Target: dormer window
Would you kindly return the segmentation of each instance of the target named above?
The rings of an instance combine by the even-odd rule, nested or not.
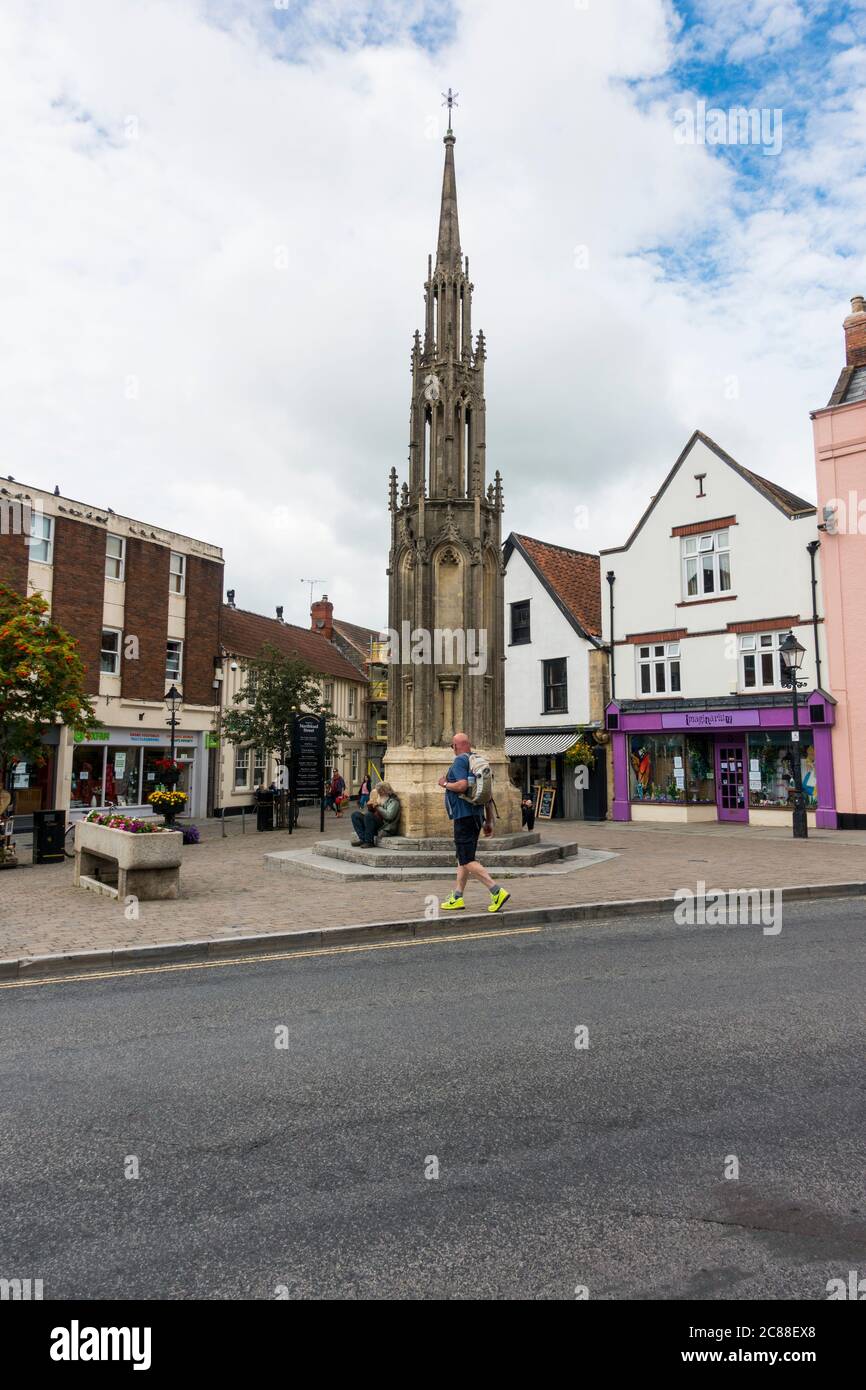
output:
[[[682,537],[683,597],[687,600],[696,600],[728,593],[731,587],[729,531],[725,529],[702,534]]]

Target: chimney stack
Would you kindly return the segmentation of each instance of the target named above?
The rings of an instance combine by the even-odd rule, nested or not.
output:
[[[859,295],[852,298],[851,303],[851,313],[844,321],[844,325],[846,349],[846,366],[853,367],[866,365],[866,303],[863,296]]]
[[[323,594],[321,599],[311,604],[311,629],[319,633],[329,641],[333,641],[333,605],[328,599],[327,594]]]

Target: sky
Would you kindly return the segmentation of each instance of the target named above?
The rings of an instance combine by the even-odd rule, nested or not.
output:
[[[387,623],[388,471],[406,475],[411,334],[422,325],[427,254],[435,249],[448,86],[459,94],[454,120],[461,239],[475,286],[472,324],[487,336],[487,464],[504,478],[505,528],[585,551],[621,544],[696,427],[749,468],[814,499],[811,409],[825,405],[844,361],[842,322],[853,294],[866,293],[866,0],[533,0],[83,0],[4,0],[0,21],[0,160],[5,198],[0,234],[0,389],[3,413],[1,474],[220,545],[239,606],[307,625],[310,588],[330,594],[337,616],[378,629]],[[737,143],[723,114],[737,106],[765,112],[753,143]]]

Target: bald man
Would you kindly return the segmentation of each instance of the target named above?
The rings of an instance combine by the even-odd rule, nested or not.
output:
[[[440,904],[443,911],[456,911],[465,909],[463,893],[468,877],[476,878],[487,887],[490,894],[489,913],[499,912],[511,895],[495,883],[487,871],[476,859],[478,840],[483,827],[485,836],[491,836],[493,829],[493,810],[491,802],[485,807],[475,806],[462,798],[474,781],[470,765],[471,742],[465,732],[456,733],[451,743],[454,760],[448,772],[439,778],[438,784],[444,789],[447,814],[452,821],[457,861],[456,884],[448,899]]]

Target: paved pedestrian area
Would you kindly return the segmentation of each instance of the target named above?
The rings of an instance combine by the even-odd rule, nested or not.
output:
[[[239,818],[227,824],[224,839],[219,822],[201,822],[202,843],[184,848],[180,900],[140,903],[137,918],[128,918],[136,909],[72,886],[72,862],[48,866],[23,865],[0,874],[0,958],[135,946],[418,918],[445,894],[443,881],[357,884],[300,879],[264,869],[264,852],[309,847],[322,837],[309,810],[301,816],[310,823],[289,836],[288,832],[257,833],[250,819],[243,834]],[[769,829],[734,826],[653,827],[611,823],[553,822],[542,827],[545,840],[577,840],[582,848],[613,855],[576,873],[548,878],[514,878],[507,883],[516,906],[541,906],[658,896],[704,881],[708,888],[780,887],[801,884],[866,881],[866,832],[814,832],[806,842],[792,840],[789,826]],[[332,816],[326,824],[326,837],[353,836],[349,818],[335,822]],[[471,885],[467,891],[467,909],[482,910],[487,900],[482,887]],[[27,840],[18,845],[22,861],[31,859]]]

